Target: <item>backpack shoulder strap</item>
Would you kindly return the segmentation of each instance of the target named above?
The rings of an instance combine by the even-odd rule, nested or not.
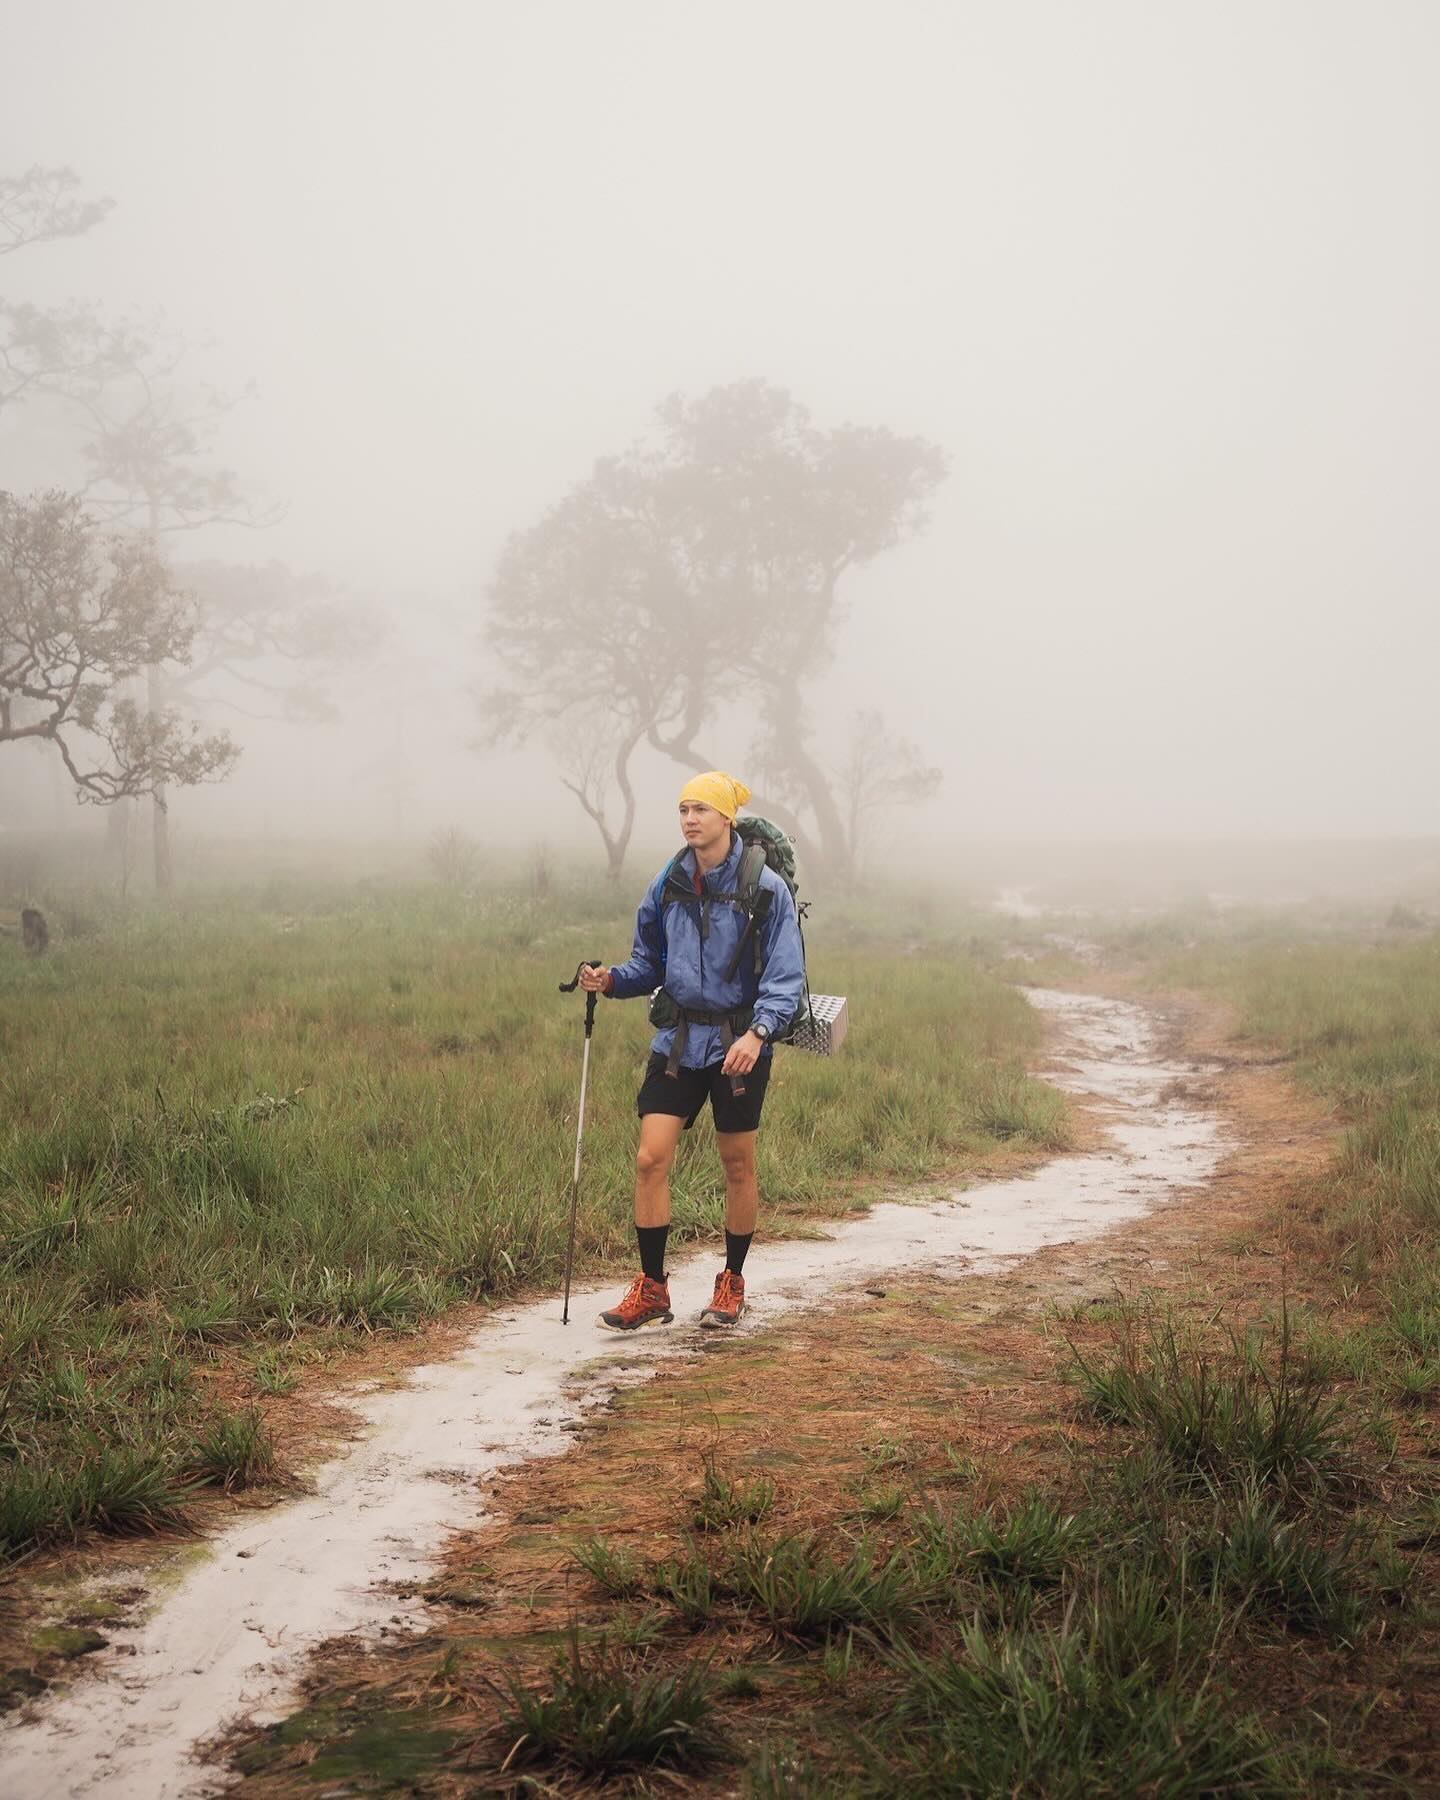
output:
[[[740,861],[737,880],[737,892],[748,910],[753,910],[761,885],[761,875],[767,864],[766,852],[763,843],[747,842]]]
[[[761,885],[761,877],[767,864],[765,848],[761,843],[747,842],[740,863],[736,890],[747,918],[727,972],[727,979],[734,979],[747,943],[753,942],[756,977],[762,973],[763,958],[757,926],[768,910],[771,893]]]
[[[687,852],[682,850],[674,856],[666,868],[661,886],[660,901],[662,907],[680,900],[696,898],[693,886],[681,866]]]

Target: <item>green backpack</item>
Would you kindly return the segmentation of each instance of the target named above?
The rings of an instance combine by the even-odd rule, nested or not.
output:
[[[736,893],[727,897],[747,914],[747,921],[727,972],[727,980],[735,977],[748,944],[752,949],[756,977],[761,975],[764,963],[760,932],[770,905],[770,892],[761,886],[761,871],[768,866],[783,879],[796,905],[797,922],[804,920],[810,903],[799,900],[794,840],[776,824],[757,816],[736,819],[734,829],[744,845],[738,870]],[[681,851],[672,861],[662,893],[663,905],[694,898],[694,889],[679,867],[686,852]],[[808,975],[794,1018],[772,1040],[786,1043],[810,1017]],[[657,1027],[675,1023],[674,1007],[662,987],[653,998],[650,1019]],[[802,966],[806,956],[801,924]]]

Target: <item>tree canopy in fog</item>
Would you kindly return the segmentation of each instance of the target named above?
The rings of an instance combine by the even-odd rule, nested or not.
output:
[[[193,587],[184,594],[165,569],[159,548],[162,537],[224,524],[273,524],[281,509],[256,503],[216,449],[217,436],[238,399],[196,373],[192,344],[160,316],[109,318],[88,301],[45,307],[0,300],[0,404],[43,399],[76,458],[71,493],[51,492],[27,504],[6,501],[6,714],[0,739],[54,743],[83,799],[105,801],[152,796],[156,885],[168,888],[171,878],[166,787],[222,777],[237,753],[226,733],[203,736],[197,722],[183,723],[178,704],[215,704],[202,688],[207,677],[222,673],[293,717],[323,717],[328,706],[315,675],[373,636],[373,621],[358,618],[349,632],[317,583],[274,564],[262,570],[207,561],[193,568]],[[0,179],[0,255],[82,235],[108,215],[113,202],[86,198],[74,170],[37,166]],[[76,732],[95,742],[88,760],[75,749]],[[123,835],[129,815],[122,807],[112,817]]]
[[[112,365],[124,335],[106,324],[92,303],[75,301],[45,307],[0,295],[0,408],[37,392],[64,393],[74,381],[99,379]],[[64,238],[80,236],[107,217],[113,203],[109,199],[87,200],[80,194],[80,179],[72,169],[33,165],[19,174],[0,174],[0,257]]]
[[[314,722],[334,718],[335,709],[325,677],[373,650],[379,636],[379,620],[321,576],[297,572],[280,563],[251,564],[199,561],[176,564],[175,575],[196,602],[196,629],[191,661],[168,680],[171,695],[208,708],[220,703],[251,716]],[[218,676],[241,687],[247,697],[219,699],[213,681]]]
[[[623,858],[635,817],[630,761],[642,742],[690,770],[714,765],[704,733],[741,712],[755,723],[770,809],[789,814],[837,873],[853,865],[855,821],[817,744],[812,685],[831,663],[845,612],[842,578],[921,529],[947,462],[937,446],[875,426],[819,427],[788,391],[762,381],[746,380],[661,404],[655,433],[596,465],[593,474],[505,546],[492,587],[486,640],[506,676],[484,699],[492,738],[548,736],[561,757],[564,778],[603,834],[613,873]],[[921,796],[900,783],[894,799]]]
[[[148,668],[182,665],[190,654],[194,625],[193,608],[149,543],[137,537],[103,533],[75,496],[50,493],[27,502],[0,494],[0,745],[35,740],[55,746],[81,800],[103,803],[218,778],[230,770],[238,750],[224,732],[203,736],[173,710],[143,708],[124,693],[124,684]]]

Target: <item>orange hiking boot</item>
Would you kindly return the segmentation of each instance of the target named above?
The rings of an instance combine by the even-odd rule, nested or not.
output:
[[[711,1328],[735,1325],[745,1305],[745,1286],[743,1277],[726,1268],[717,1275],[712,1301],[700,1314],[700,1325]]]
[[[597,1323],[603,1328],[615,1331],[629,1331],[648,1326],[668,1324],[673,1321],[668,1290],[668,1278],[658,1281],[642,1274],[636,1277],[617,1306],[600,1314]]]

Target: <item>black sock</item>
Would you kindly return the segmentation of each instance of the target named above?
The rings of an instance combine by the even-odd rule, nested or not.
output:
[[[663,1281],[665,1277],[664,1269],[666,1244],[669,1228],[668,1224],[654,1227],[636,1227],[636,1231],[642,1268],[645,1275],[656,1281]]]
[[[726,1250],[726,1267],[732,1272],[738,1275],[742,1273],[745,1258],[754,1233],[741,1235],[732,1233],[727,1228],[725,1232]]]

